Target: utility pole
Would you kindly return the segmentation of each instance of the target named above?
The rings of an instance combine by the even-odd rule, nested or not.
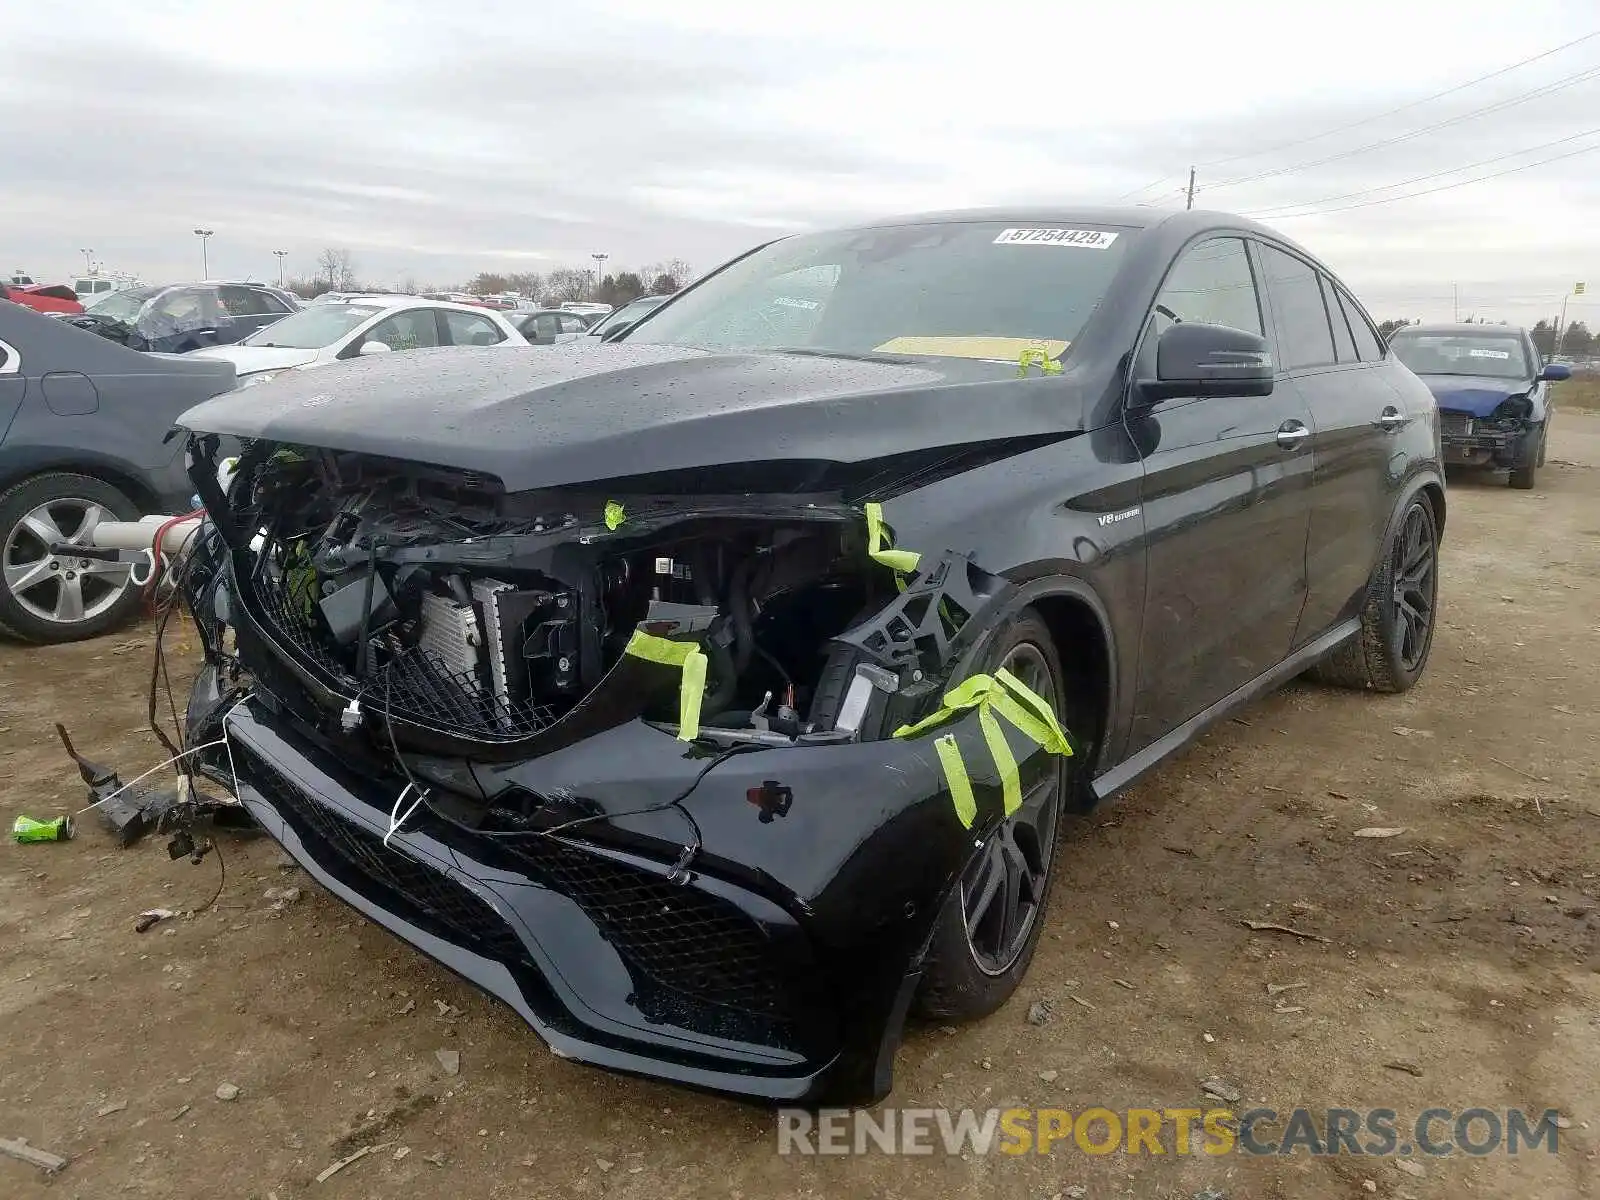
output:
[[[1186,193],[1186,209],[1192,210],[1194,195],[1196,184],[1196,169],[1191,165]]]
[[[1453,321],[1459,323],[1459,285],[1453,282]]]
[[[591,256],[595,261],[597,265],[595,276],[595,293],[597,297],[603,281],[603,263],[610,256],[605,253],[593,253]]]
[[[209,274],[207,247],[209,238],[213,235],[214,231],[209,229],[195,228],[192,232],[201,239],[203,269],[202,280],[208,278]]]
[[[279,264],[279,285],[281,289],[285,284],[285,261],[288,251],[280,249],[271,252],[277,257]]]

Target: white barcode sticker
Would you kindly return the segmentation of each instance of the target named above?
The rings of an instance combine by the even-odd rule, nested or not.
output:
[[[1002,231],[994,240],[992,244],[1054,246],[1103,250],[1109,248],[1117,238],[1117,233],[1095,230],[1052,228],[1009,228]]]

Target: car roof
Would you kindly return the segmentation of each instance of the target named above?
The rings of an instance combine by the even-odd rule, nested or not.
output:
[[[1493,333],[1504,336],[1512,334],[1521,335],[1527,332],[1524,327],[1511,325],[1468,323],[1440,323],[1411,324],[1397,328],[1391,336],[1402,334],[1423,333],[1434,335],[1445,335],[1462,336],[1476,334]]]

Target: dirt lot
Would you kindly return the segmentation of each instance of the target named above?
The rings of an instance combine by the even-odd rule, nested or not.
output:
[[[0,847],[0,1131],[72,1158],[55,1179],[0,1157],[0,1196],[439,1197],[918,1196],[1087,1197],[1570,1197],[1599,1195],[1600,981],[1595,720],[1600,711],[1600,417],[1567,412],[1535,492],[1466,477],[1453,485],[1441,597],[1443,618],[1427,679],[1404,698],[1370,698],[1299,684],[1254,706],[1124,798],[1073,829],[1049,929],[1024,990],[1001,1014],[972,1028],[913,1030],[899,1058],[898,1105],[1205,1106],[1197,1083],[1214,1075],[1238,1086],[1244,1105],[1394,1107],[1405,1122],[1427,1106],[1558,1108],[1570,1119],[1558,1154],[1424,1160],[1420,1177],[1377,1159],[1086,1156],[1066,1143],[1047,1156],[779,1158],[770,1114],[558,1061],[506,1011],[323,894],[264,841],[226,840],[226,885],[215,909],[136,935],[132,920],[142,908],[200,906],[217,886],[217,861],[171,864],[157,842],[122,852],[93,824],[72,844]],[[46,816],[79,806],[82,793],[50,730],[64,718],[84,751],[133,773],[161,758],[142,726],[150,630],[34,653],[0,646],[0,813]],[[389,1145],[319,1185],[315,1174],[355,1148]],[[1327,942],[1245,929],[1243,920],[1288,923]],[[262,893],[288,885],[304,896],[276,910]],[[459,1051],[459,1075],[443,1075],[437,1049]],[[1024,1020],[1038,999],[1054,1004],[1046,1025]],[[1383,840],[1352,836],[1373,825],[1407,830]],[[1308,985],[1269,996],[1267,984]]]

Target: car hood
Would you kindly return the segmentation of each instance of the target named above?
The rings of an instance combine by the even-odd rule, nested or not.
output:
[[[235,345],[210,347],[190,352],[189,357],[216,359],[233,363],[237,374],[241,378],[249,374],[266,370],[280,370],[305,365],[315,361],[319,352],[314,349]]]
[[[1529,389],[1528,383],[1498,378],[1454,375],[1424,375],[1420,377],[1433,394],[1439,408],[1466,413],[1476,417],[1487,417],[1509,396],[1526,394]]]
[[[1065,436],[1083,429],[1085,405],[1071,369],[1058,376],[1018,379],[1014,366],[957,359],[870,359],[797,353],[713,353],[689,348],[621,343],[587,345],[582,340],[533,352],[508,352],[501,348],[453,348],[377,356],[277,380],[270,388],[215,398],[189,410],[177,421],[184,429],[417,461],[496,476],[509,492],[725,464],[786,460],[857,463],[913,451],[1023,437]]]

